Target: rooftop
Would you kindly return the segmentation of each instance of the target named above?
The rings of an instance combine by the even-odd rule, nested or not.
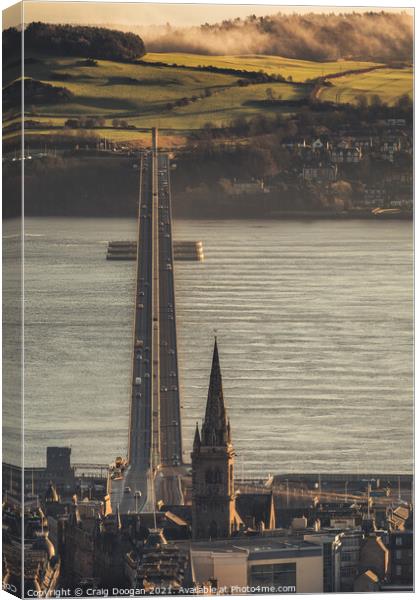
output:
[[[187,543],[191,550],[199,551],[221,553],[246,553],[250,560],[281,558],[288,558],[302,556],[321,556],[322,550],[319,545],[304,541],[299,541],[295,539],[292,541],[273,536],[260,536],[249,538],[235,538],[223,540],[211,541],[184,542],[177,544],[180,546]]]

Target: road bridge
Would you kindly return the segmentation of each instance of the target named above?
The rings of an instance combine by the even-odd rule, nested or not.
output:
[[[173,248],[169,158],[167,154],[158,154],[157,133],[154,129],[152,150],[143,154],[140,160],[140,167],[135,306],[132,365],[132,382],[129,427],[128,464],[122,480],[112,482],[112,503],[118,505],[122,513],[154,510],[157,498],[167,502],[182,502],[179,478],[182,471],[182,437],[177,346]],[[158,473],[159,498],[156,497],[155,481]]]

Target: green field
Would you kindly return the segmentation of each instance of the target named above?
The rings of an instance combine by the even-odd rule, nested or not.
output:
[[[56,86],[67,88],[74,96],[67,102],[26,105],[26,118],[41,122],[54,128],[27,132],[30,136],[57,134],[68,118],[94,116],[105,118],[106,127],[110,127],[114,118],[123,118],[129,124],[141,128],[159,127],[173,132],[179,139],[210,122],[217,126],[229,124],[238,117],[250,118],[259,114],[270,117],[279,113],[288,114],[296,110],[287,103],[309,96],[312,86],[302,82],[324,75],[373,66],[376,64],[351,61],[326,62],[322,63],[268,56],[251,55],[241,56],[208,56],[189,54],[147,54],[144,58],[147,64],[135,64],[99,60],[96,66],[81,66],[82,59],[44,56],[31,57],[25,66],[25,76]],[[391,103],[405,92],[412,93],[412,69],[390,69],[386,68],[367,73],[349,75],[331,80],[332,87],[322,89],[318,96],[320,100],[351,102],[361,93],[369,95],[377,94],[385,101]],[[252,83],[243,88],[238,85],[239,75],[217,73],[195,70],[198,65],[208,65],[275,74],[293,78],[293,83]],[[99,135],[121,141],[139,140],[139,132],[121,129],[94,130]],[[15,67],[4,70],[4,85],[20,76]],[[153,63],[158,61],[187,66],[160,66]],[[185,98],[189,101],[183,106],[174,106],[175,102]],[[13,121],[4,121],[5,126]]]
[[[149,53],[142,59],[150,63],[159,62],[193,67],[204,66],[211,66],[250,71],[262,71],[271,75],[281,75],[286,78],[291,76],[294,82],[301,82],[330,74],[349,70],[365,68],[378,65],[379,63],[355,61],[318,62],[286,58],[267,55],[246,55],[214,56],[183,53]]]
[[[325,101],[338,101],[342,103],[355,103],[357,96],[362,95],[369,97],[375,94],[379,96],[384,103],[393,104],[402,94],[408,94],[412,99],[413,95],[413,68],[406,68],[404,69],[381,69],[362,74],[350,75],[331,80],[333,87],[325,88],[319,94],[318,99]]]
[[[132,147],[139,146],[146,146],[150,144],[150,131],[129,131],[125,130],[96,128],[92,130],[82,130],[89,136],[98,137],[98,141],[107,139],[106,140],[128,145]],[[25,146],[30,148],[34,146],[42,145],[46,142],[50,141],[58,135],[60,139],[67,138],[69,141],[74,139],[74,145],[78,144],[83,146],[83,138],[80,138],[79,130],[69,130],[61,128],[51,128],[53,129],[25,130]],[[173,148],[185,145],[187,140],[184,134],[175,130],[171,130],[167,135],[164,131],[159,131],[159,140],[162,147],[169,147]],[[4,141],[16,139],[16,133],[8,133],[2,136]]]
[[[138,65],[99,60],[97,66],[79,66],[78,59],[45,57],[41,60],[27,65],[25,75],[49,84],[67,88],[75,97],[69,102],[36,106],[32,108],[35,120],[51,120],[54,124],[62,125],[67,118],[92,115],[105,117],[110,123],[114,117],[124,118],[129,124],[139,127],[150,127],[155,124],[160,127],[187,131],[200,128],[210,121],[216,125],[226,125],[237,117],[251,117],[263,112],[269,116],[288,109],[276,103],[267,101],[267,88],[271,88],[274,100],[297,100],[310,91],[306,86],[282,83],[264,84],[253,84],[246,87],[237,87],[238,76],[204,72],[173,67],[168,68],[151,65]],[[168,108],[168,104],[183,98],[193,98],[197,99],[186,106]],[[10,82],[16,73],[10,72],[7,78]]]
[[[62,114],[69,115],[134,115],[161,112],[167,102],[187,96],[198,94],[207,88],[213,92],[234,84],[235,78],[230,76],[209,74],[179,69],[163,69],[159,67],[138,65],[106,61],[98,61],[98,66],[94,67],[77,66],[77,60],[68,58],[58,59],[49,58],[42,63],[29,64],[24,75],[58,86],[64,86],[75,95],[74,101],[57,105],[41,106],[40,113],[56,115]]]

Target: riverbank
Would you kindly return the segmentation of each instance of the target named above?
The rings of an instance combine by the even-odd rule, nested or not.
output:
[[[37,217],[87,217],[136,218],[138,211],[138,193],[139,173],[134,160],[128,157],[114,158],[93,157],[88,160],[58,157],[52,161],[38,161],[25,166],[25,215]],[[299,186],[289,186],[276,192],[236,196],[217,189],[212,190],[205,185],[201,188],[186,190],[174,173],[172,189],[173,217],[185,219],[268,219],[288,220],[341,219],[410,220],[413,216],[409,210],[373,212],[369,209],[344,209],[314,206],[314,200],[306,190]],[[3,218],[17,217],[20,213],[21,172],[19,163],[4,165],[3,190]]]

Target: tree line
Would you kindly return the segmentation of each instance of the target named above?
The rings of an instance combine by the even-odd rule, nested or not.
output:
[[[63,25],[38,22],[32,22],[24,30],[25,52],[44,52],[48,54],[78,56],[108,60],[130,61],[142,57],[146,52],[143,40],[136,34],[99,27]],[[9,28],[3,32],[3,52],[5,56],[16,56],[16,52],[19,47],[20,32],[14,28]]]

